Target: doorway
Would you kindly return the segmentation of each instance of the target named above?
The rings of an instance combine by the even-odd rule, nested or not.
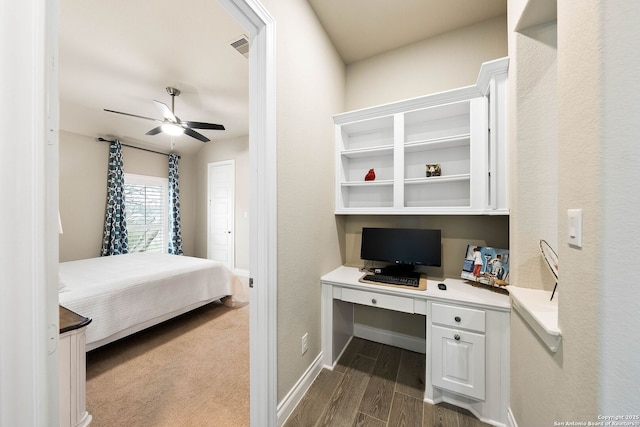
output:
[[[13,158],[17,165],[27,165],[22,169],[18,168],[14,178],[22,182],[38,184],[24,186],[23,201],[34,200],[26,220],[12,225],[14,231],[8,235],[30,239],[30,249],[20,265],[34,265],[30,286],[13,287],[11,300],[5,298],[0,305],[15,322],[21,325],[24,338],[1,352],[5,361],[12,362],[18,354],[21,360],[33,360],[34,364],[15,364],[19,371],[7,381],[7,387],[20,391],[0,398],[1,408],[14,408],[3,412],[3,419],[41,424],[57,415],[57,354],[54,346],[58,312],[57,289],[58,238],[57,215],[57,180],[53,177],[46,181],[52,183],[45,189],[42,184],[47,173],[57,172],[58,124],[57,45],[59,0],[42,3],[18,3],[0,0],[3,6],[11,4],[14,18],[4,33],[22,35],[11,39],[12,49],[1,52],[0,57],[23,68],[5,71],[9,77],[27,73],[25,78],[13,78],[15,91],[28,94],[15,108],[27,125],[14,128],[7,138],[13,140],[26,140],[24,155]],[[276,165],[275,21],[257,0],[217,0],[249,31],[251,40],[250,75],[251,123],[250,127],[251,199],[251,272],[254,284],[251,293],[251,425],[276,426],[277,373],[276,354],[277,266]],[[20,272],[9,270],[9,278],[22,279]],[[32,52],[36,54],[11,57],[17,52]],[[41,232],[46,222],[46,233]]]
[[[207,217],[208,221],[207,228],[207,258],[227,265],[231,271],[235,271],[235,160],[230,160],[209,163],[207,169]]]

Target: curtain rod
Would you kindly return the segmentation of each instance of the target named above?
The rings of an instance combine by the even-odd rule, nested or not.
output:
[[[121,145],[127,147],[145,151],[153,153],[168,156],[171,154],[169,154],[145,148],[129,145],[121,142]],[[98,137],[97,140],[99,141],[113,143],[111,142],[115,142],[115,140],[109,140],[102,137]],[[182,156],[178,155],[178,159],[182,158],[180,157]]]

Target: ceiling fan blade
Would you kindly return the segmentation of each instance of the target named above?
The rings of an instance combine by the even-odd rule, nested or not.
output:
[[[162,132],[162,126],[158,126],[158,127],[152,129],[147,132],[146,131],[146,135],[155,135],[161,132]]]
[[[106,109],[104,109],[104,111],[133,117],[149,120],[159,122],[163,122],[160,120],[156,119],[138,115],[127,113],[117,111]]]
[[[189,121],[183,121],[182,123],[188,127],[194,129],[198,129],[219,130],[225,130],[225,127],[223,125],[217,124]]]
[[[197,139],[203,142],[209,142],[210,140],[203,135],[189,128],[185,128],[184,131],[185,134]]]
[[[160,111],[164,118],[169,120],[173,122],[178,122],[178,121],[176,117],[166,104],[156,100],[153,101]]]

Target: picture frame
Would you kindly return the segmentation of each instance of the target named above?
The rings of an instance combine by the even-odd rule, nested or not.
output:
[[[475,245],[467,245],[461,273],[461,278],[494,287],[501,287],[509,285],[509,251],[505,249],[501,249],[490,247],[486,247]]]

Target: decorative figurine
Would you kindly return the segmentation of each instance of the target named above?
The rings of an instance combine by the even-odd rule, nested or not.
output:
[[[373,168],[368,171],[368,172],[365,176],[364,180],[367,181],[371,181],[375,180],[375,172]]]
[[[441,168],[440,164],[426,164],[426,177],[442,176],[441,175]]]

